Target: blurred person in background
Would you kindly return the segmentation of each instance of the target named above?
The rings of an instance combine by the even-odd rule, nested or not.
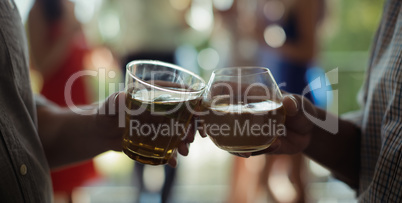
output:
[[[306,74],[308,69],[314,66],[317,49],[317,26],[323,17],[324,0],[293,1],[289,0],[254,0],[252,1],[235,1],[229,10],[217,12],[223,21],[222,26],[231,31],[232,51],[232,58],[230,66],[248,65],[268,67],[282,90],[300,95],[308,85]],[[259,192],[268,193],[268,200],[279,202],[283,201],[300,202],[306,202],[306,172],[304,156],[300,153],[293,155],[267,155],[265,161],[257,158],[247,160],[240,158],[235,158],[232,184],[228,202],[255,202],[259,197]],[[273,177],[287,177],[278,183],[291,192],[284,197],[279,197],[271,180],[279,180]],[[309,93],[306,97],[314,101]],[[290,185],[285,183],[290,181]]]
[[[67,82],[72,75],[84,69],[83,60],[86,54],[90,51],[85,38],[81,25],[74,16],[74,3],[68,0],[36,0],[30,12],[28,22],[28,30],[30,45],[30,52],[33,68],[41,73],[44,79],[42,88],[40,93],[51,101],[62,107],[68,106],[64,95]],[[74,189],[100,177],[91,159],[90,161],[66,168],[52,171],[51,176],[56,201],[65,202],[71,202],[72,193]],[[74,104],[77,105],[85,105],[91,103],[91,94],[85,77],[80,77],[75,80],[69,93]]]

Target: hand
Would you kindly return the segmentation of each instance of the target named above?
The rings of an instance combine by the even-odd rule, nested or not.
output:
[[[188,133],[180,143],[177,150],[181,155],[186,156],[189,154],[189,150],[190,144],[191,143],[194,141],[194,137],[196,133],[194,122],[195,120],[193,116],[193,118],[190,126],[190,131],[189,129]],[[177,152],[175,152],[171,159],[168,162],[169,165],[173,167],[176,167],[178,163],[177,156]]]
[[[125,107],[119,108],[119,104],[124,104],[125,96],[124,92],[118,92],[111,95],[104,101],[101,104],[96,110],[94,120],[95,126],[94,130],[98,138],[103,145],[105,149],[105,151],[110,150],[118,151],[122,151],[122,136],[124,132],[124,128],[119,128],[119,114],[124,114]]]
[[[278,137],[271,146],[264,150],[256,152],[250,153],[234,153],[234,155],[245,157],[269,153],[270,154],[292,154],[301,152],[307,148],[310,142],[311,137],[314,126],[312,122],[306,117],[302,109],[315,117],[317,114],[316,109],[312,103],[299,95],[285,95],[284,97],[283,104],[286,110],[286,119],[285,123],[286,131],[286,135]],[[302,103],[304,108],[301,108]]]
[[[119,116],[121,114],[125,114],[125,92],[119,92],[111,95],[105,100],[101,106],[97,111],[95,118],[96,128],[96,133],[101,139],[105,146],[106,150],[122,151],[122,136],[124,132],[124,128],[118,128]],[[191,125],[189,130],[187,134],[179,145],[177,150],[182,156],[187,156],[189,152],[189,144],[194,141],[195,130],[194,125]],[[172,157],[168,162],[169,166],[176,167],[178,162],[177,157],[177,152],[175,152]]]

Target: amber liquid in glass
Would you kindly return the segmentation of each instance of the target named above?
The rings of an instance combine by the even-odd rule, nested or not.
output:
[[[203,104],[201,109],[209,113],[201,117],[204,121],[204,129],[206,133],[217,146],[222,149],[231,152],[252,152],[262,150],[268,148],[275,140],[279,136],[285,133],[283,124],[285,120],[285,110],[282,104],[269,100],[250,100],[245,104],[241,102],[231,102],[224,98],[215,103],[212,108],[210,104]]]
[[[200,102],[200,98],[183,101],[178,98],[172,98],[156,99],[153,101],[145,101],[138,99],[133,95],[128,93],[126,97],[126,106],[131,110],[136,110],[143,108],[143,112],[139,114],[134,113],[132,116],[128,112],[125,117],[126,125],[123,137],[123,149],[124,153],[134,160],[146,164],[157,165],[166,164],[179,145],[180,141],[184,138],[185,134],[188,130],[192,115],[190,109],[194,109]],[[154,91],[153,94],[160,95],[163,97],[163,91]]]

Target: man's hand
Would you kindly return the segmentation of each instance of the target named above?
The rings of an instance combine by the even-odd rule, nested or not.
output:
[[[124,106],[119,107],[119,103],[124,105],[124,92],[119,92],[111,95],[101,104],[99,108],[96,109],[96,112],[93,117],[94,118],[92,123],[93,133],[96,134],[99,140],[105,148],[105,151],[109,150],[122,151],[122,136],[124,132],[124,128],[118,128],[119,120],[119,114],[124,114]]]
[[[289,94],[284,96],[283,104],[286,111],[286,118],[285,123],[286,131],[286,135],[278,137],[271,146],[264,150],[256,152],[250,153],[232,153],[232,154],[243,157],[248,157],[267,153],[276,154],[293,154],[301,152],[305,150],[309,144],[314,126],[312,122],[307,118],[302,110],[301,105],[303,104],[304,107],[303,110],[308,112],[311,115],[316,116],[317,114],[316,109],[311,102],[305,99],[298,95],[291,95]],[[200,134],[205,138],[205,133],[200,130]]]
[[[350,121],[340,119],[333,115],[323,110],[313,106],[308,100],[296,95],[286,95],[284,99],[283,104],[286,110],[286,119],[285,123],[286,131],[286,136],[281,136],[268,148],[261,151],[250,153],[234,154],[243,157],[247,157],[262,154],[290,154],[302,152],[310,158],[330,170],[334,176],[348,184],[353,188],[357,188],[358,184],[360,156],[360,137],[361,135],[360,128]],[[331,124],[338,128],[338,132],[334,134],[329,132],[324,129],[314,125],[305,115],[305,112],[321,120],[330,117],[334,117],[329,120],[336,120],[337,122]]]
[[[302,109],[311,115],[317,116],[316,109],[312,103],[306,99],[298,95],[286,95],[284,97],[283,104],[286,111],[286,118],[285,123],[286,131],[286,135],[278,137],[274,143],[268,148],[264,150],[257,152],[250,153],[253,155],[257,155],[265,153],[278,154],[293,154],[301,152],[305,150],[309,144],[314,126],[312,122],[306,117]],[[300,108],[302,104],[305,108]]]
[[[118,121],[119,117],[118,114],[125,114],[125,92],[121,92],[110,95],[97,111],[95,118],[95,129],[100,138],[105,145],[106,149],[118,151],[122,151],[122,136],[124,132],[124,128],[118,128]],[[191,129],[187,132],[190,133],[184,137],[186,138],[180,143],[177,151],[183,156],[187,156],[189,152],[189,144],[193,142],[195,133],[194,125],[190,125]],[[169,166],[176,167],[177,165],[177,153],[175,152],[172,157],[168,162]]]

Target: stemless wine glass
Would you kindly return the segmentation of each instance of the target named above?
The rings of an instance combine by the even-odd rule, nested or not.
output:
[[[126,155],[135,160],[141,163],[155,165],[166,164],[169,159],[175,151],[188,130],[190,122],[195,111],[199,106],[205,85],[203,79],[193,73],[178,66],[160,61],[139,60],[130,62],[127,66],[126,79],[126,105],[128,108],[126,111],[126,125],[123,137],[123,150]]]
[[[219,69],[213,72],[203,97],[200,116],[204,124],[204,131],[217,146],[222,149],[231,152],[253,152],[265,149],[269,147],[277,137],[285,134],[285,128],[283,124],[285,119],[285,110],[282,104],[283,98],[279,89],[268,68],[259,67],[235,67]]]

